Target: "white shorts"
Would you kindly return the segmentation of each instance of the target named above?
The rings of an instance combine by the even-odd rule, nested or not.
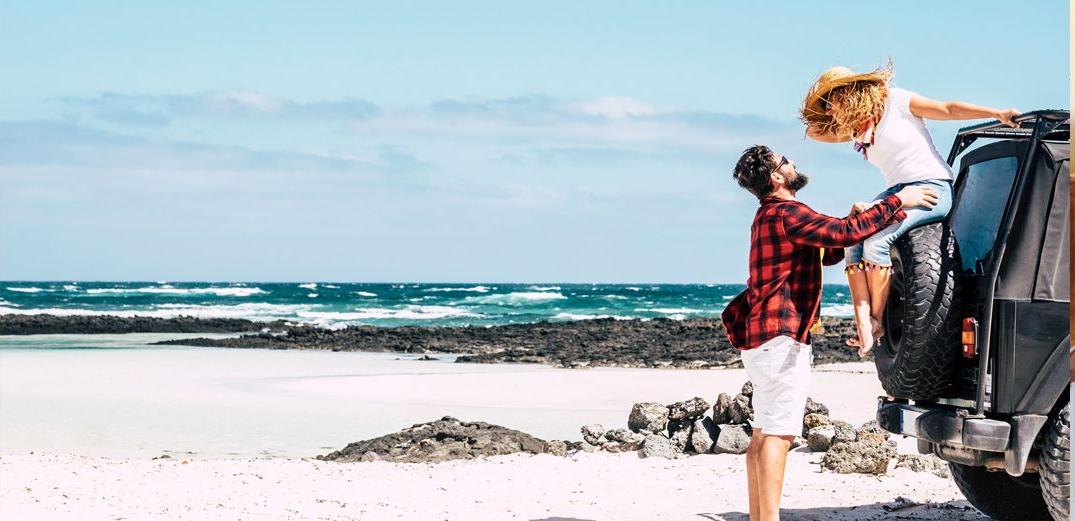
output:
[[[788,336],[778,336],[755,348],[741,351],[741,358],[753,387],[752,401],[755,419],[750,423],[754,429],[761,429],[764,434],[797,436],[802,434],[802,425],[811,376],[812,346],[799,342]]]

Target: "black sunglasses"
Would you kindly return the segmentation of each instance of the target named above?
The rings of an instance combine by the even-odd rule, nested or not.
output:
[[[772,173],[774,173],[779,170],[782,166],[789,163],[789,162],[786,156],[783,156],[781,160],[773,170]]]

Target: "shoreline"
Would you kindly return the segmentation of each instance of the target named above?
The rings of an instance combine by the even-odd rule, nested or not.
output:
[[[134,333],[241,333],[237,337],[180,339],[155,342],[150,345],[168,345],[247,349],[348,351],[434,355],[441,354],[457,355],[455,363],[519,363],[542,364],[563,368],[613,367],[701,369],[742,367],[738,351],[729,344],[721,321],[713,318],[628,320],[606,318],[559,322],[540,322],[491,326],[353,326],[337,329],[279,321],[258,322],[242,319],[208,319],[181,317],[169,319],[142,317],[26,315],[0,315],[0,335]],[[854,333],[852,318],[822,317],[826,332],[813,336],[814,361],[816,365],[861,361],[854,349],[844,344]]]

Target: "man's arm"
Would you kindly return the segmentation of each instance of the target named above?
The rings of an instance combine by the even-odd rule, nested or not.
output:
[[[843,218],[838,218],[818,213],[801,203],[786,204],[783,213],[783,221],[785,232],[789,240],[796,244],[826,248],[841,248],[853,246],[888,226],[891,221],[898,218],[897,214],[904,204],[898,196],[894,194],[887,197],[877,204],[857,214]]]
[[[824,248],[823,251],[822,262],[824,266],[831,266],[837,264],[843,260],[845,255],[843,248]]]

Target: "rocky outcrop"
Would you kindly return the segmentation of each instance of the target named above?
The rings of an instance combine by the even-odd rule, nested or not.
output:
[[[397,462],[438,462],[457,459],[472,459],[477,457],[526,452],[534,454],[548,452],[554,454],[566,454],[570,446],[565,442],[548,442],[519,431],[483,422],[467,422],[447,416],[432,422],[417,424],[392,434],[349,444],[341,450],[316,457],[320,460],[346,462],[383,460]]]
[[[618,320],[610,318],[567,322],[543,322],[485,327],[477,326],[447,327],[409,326],[395,327],[353,326],[337,330],[331,330],[309,325],[286,325],[282,332],[267,332],[220,339],[201,338],[160,342],[166,344],[239,348],[250,347],[274,349],[318,349],[340,351],[399,352],[422,354],[457,353],[456,362],[487,363],[513,362],[546,364],[558,367],[583,368],[600,366],[705,369],[709,368],[742,367],[739,352],[729,344],[720,319],[700,318],[679,321],[659,318],[648,320]],[[813,336],[814,364],[859,361],[858,355],[843,343],[855,333],[850,319],[825,317],[826,333]],[[752,390],[745,387],[741,394],[750,399]]]
[[[44,314],[26,315],[0,314],[0,335],[61,334],[115,334],[138,333],[227,333],[264,331],[268,334],[284,331],[288,326],[282,321],[268,322],[258,322],[242,319],[212,318],[198,318],[187,316],[164,318],[138,316],[132,317],[122,317],[109,315],[63,316]]]

